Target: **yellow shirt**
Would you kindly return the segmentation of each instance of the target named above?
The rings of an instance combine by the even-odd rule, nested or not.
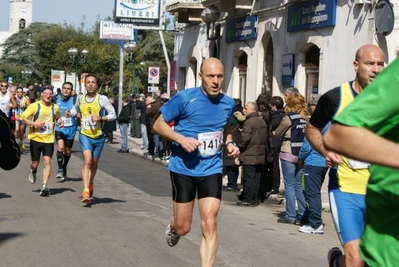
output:
[[[29,128],[29,132],[28,139],[33,140],[37,142],[44,143],[54,143],[55,137],[55,124],[54,120],[60,117],[59,111],[59,107],[55,104],[51,104],[50,106],[44,105],[41,101],[29,105],[25,111],[21,114],[21,119],[26,118],[38,122],[45,122],[45,126],[42,128],[38,128],[31,126]],[[34,118],[37,113],[37,119],[35,120]],[[53,111],[52,106],[54,106],[54,114]],[[38,111],[40,104],[40,109],[38,113]]]
[[[365,195],[368,181],[370,175],[367,162],[365,163],[342,157],[343,163],[338,165],[337,176],[339,187],[342,192],[352,193]],[[354,97],[349,83],[344,83],[341,87],[341,98],[339,106],[336,114],[334,117],[338,115],[342,110],[354,100]]]
[[[99,103],[99,99],[100,95],[96,93],[96,95],[92,100],[91,102],[87,102],[86,97],[86,95],[81,98],[81,102],[79,106],[79,108],[81,115],[81,134],[83,134],[89,137],[94,139],[99,137],[103,135],[102,127],[102,123],[100,122],[95,122],[91,120],[91,115],[101,116],[100,115],[100,113],[102,109]]]

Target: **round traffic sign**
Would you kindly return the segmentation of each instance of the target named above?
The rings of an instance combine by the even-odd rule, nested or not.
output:
[[[155,77],[159,76],[158,75],[158,69],[154,68],[151,68],[149,72],[150,76]]]

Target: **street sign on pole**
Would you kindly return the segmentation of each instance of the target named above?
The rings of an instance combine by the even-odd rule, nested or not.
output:
[[[150,93],[154,93],[159,92],[159,87],[157,86],[148,86],[148,92]]]
[[[148,74],[148,83],[153,84],[159,84],[159,67],[149,67]]]

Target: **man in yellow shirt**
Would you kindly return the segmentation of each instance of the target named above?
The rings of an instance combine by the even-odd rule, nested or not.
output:
[[[98,86],[96,77],[89,73],[85,78],[85,86],[87,93],[78,97],[75,104],[76,113],[80,113],[81,123],[81,128],[79,138],[80,145],[83,156],[82,177],[83,184],[82,203],[90,203],[90,198],[93,193],[93,181],[97,171],[99,159],[104,145],[104,122],[112,121],[116,119],[116,114],[114,108],[106,96],[98,94],[97,91]]]
[[[40,191],[40,196],[47,196],[51,193],[47,185],[51,172],[51,159],[54,152],[55,128],[55,121],[57,120],[59,126],[63,129],[63,124],[61,118],[60,119],[59,107],[51,102],[53,90],[51,86],[46,86],[42,88],[41,99],[39,102],[29,105],[26,110],[22,113],[21,118],[24,124],[30,126],[28,138],[30,141],[30,150],[31,158],[30,171],[28,179],[33,185],[36,180],[36,174],[40,159],[42,153],[44,166],[43,173],[43,182]]]

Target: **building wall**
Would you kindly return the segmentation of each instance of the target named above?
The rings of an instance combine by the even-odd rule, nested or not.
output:
[[[324,93],[346,81],[351,80],[356,76],[353,67],[353,62],[356,50],[364,44],[372,43],[380,46],[386,54],[386,64],[392,61],[398,56],[399,44],[398,30],[399,32],[398,16],[395,15],[395,24],[393,32],[386,37],[375,33],[374,14],[373,6],[368,4],[356,5],[350,4],[345,0],[337,0],[336,15],[336,24],[333,26],[293,32],[287,32],[287,5],[278,4],[278,1],[270,2],[261,1],[262,5],[258,11],[257,39],[236,42],[226,43],[224,30],[226,14],[222,14],[220,21],[222,28],[221,33],[220,58],[225,66],[225,83],[223,89],[225,93],[233,97],[240,97],[248,101],[254,100],[260,92],[264,92],[271,86],[273,95],[282,95],[286,87],[282,86],[282,58],[284,54],[295,54],[295,81],[294,86],[298,88],[302,94],[306,95],[306,83],[305,62],[306,54],[313,44],[320,48],[318,84],[318,94]],[[203,23],[199,25],[185,27],[176,37],[175,57],[181,70],[177,75],[184,74],[186,78],[178,77],[178,90],[194,86],[191,73],[194,70],[189,68],[185,73],[182,69],[186,68],[194,55],[197,61],[197,71],[203,59],[208,58],[211,54],[213,42],[206,41],[206,27]],[[245,52],[248,56],[246,87],[246,96],[240,95],[240,82],[238,64],[238,57]],[[272,44],[273,62],[269,63],[273,68],[272,85],[264,86],[267,82],[265,76],[266,52],[268,48],[268,44]],[[392,0],[395,14],[399,13],[399,0]],[[196,86],[201,83],[197,79]]]

